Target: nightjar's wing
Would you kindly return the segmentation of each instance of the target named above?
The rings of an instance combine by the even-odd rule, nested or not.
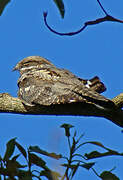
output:
[[[25,78],[20,78],[18,85],[19,87],[18,96],[22,101],[25,105],[30,105],[32,106],[36,104],[43,105],[59,104],[64,103],[69,103],[75,101],[79,101],[79,95],[71,91],[69,85],[62,82],[57,81],[48,79],[47,78],[45,79],[37,77],[37,78],[33,76],[28,76]]]
[[[22,101],[25,105],[28,105],[32,106],[36,104],[45,105],[50,105],[51,103],[50,97],[52,97],[52,94],[51,87],[53,83],[54,82],[49,81],[39,77],[36,77],[32,75],[27,74],[29,75],[27,75],[21,76],[21,77],[18,82],[19,89],[18,94],[18,96]]]
[[[18,82],[19,90],[18,95],[21,100],[27,105],[33,105],[37,104],[44,105],[59,104],[63,103],[82,102],[96,104],[103,107],[104,106],[108,107],[109,105],[113,104],[112,101],[111,101],[103,96],[102,96],[95,91],[92,90],[88,88],[83,84],[78,82],[76,84],[76,77],[74,76],[69,78],[69,76],[63,76],[56,71],[55,72],[50,70],[51,71],[49,71],[45,69],[43,70],[36,71],[32,74],[25,74],[21,76]]]
[[[112,102],[110,99],[109,99],[103,96],[98,93],[97,92],[85,87],[82,88],[81,86],[76,86],[72,91],[77,94],[84,99],[85,102],[89,103],[94,104],[99,107],[102,108],[100,107],[105,108],[110,108],[114,106],[113,100]]]

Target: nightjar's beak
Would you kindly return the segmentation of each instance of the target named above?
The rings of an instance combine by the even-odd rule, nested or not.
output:
[[[16,71],[17,70],[16,67],[16,65],[12,70],[12,71]]]
[[[18,64],[11,70],[14,71],[19,70]]]

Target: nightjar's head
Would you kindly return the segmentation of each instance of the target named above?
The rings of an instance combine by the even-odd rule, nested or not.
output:
[[[51,62],[46,59],[39,56],[31,56],[24,58],[24,59],[17,63],[17,64],[13,69],[13,71],[17,70],[20,71],[20,74],[34,70],[41,68],[48,68],[52,66],[54,66]]]

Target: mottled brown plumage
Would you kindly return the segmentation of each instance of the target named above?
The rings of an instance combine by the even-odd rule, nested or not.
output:
[[[107,108],[113,105],[112,101],[99,94],[99,93],[104,92],[106,88],[102,82],[101,83],[98,77],[94,77],[94,78],[90,80],[86,80],[79,78],[70,72],[70,71],[63,69],[56,68],[51,62],[39,56],[31,56],[26,58],[21,61],[15,66],[14,70],[19,70],[20,72],[20,77],[18,81],[18,88],[19,86],[18,96],[22,101],[25,105],[32,106],[39,104],[37,105],[48,105],[55,104],[81,102],[90,103],[95,105],[100,108]]]

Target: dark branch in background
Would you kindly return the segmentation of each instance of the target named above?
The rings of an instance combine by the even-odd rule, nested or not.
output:
[[[99,0],[97,0],[98,3],[102,10],[105,14],[107,16],[105,16],[101,18],[99,18],[95,20],[85,22],[80,29],[74,32],[65,33],[61,33],[56,31],[49,26],[47,22],[47,14],[49,13],[45,12],[43,14],[44,18],[44,22],[47,28],[52,32],[58,35],[63,36],[70,36],[78,34],[84,30],[87,26],[92,25],[98,24],[103,22],[108,21],[123,23],[123,20],[117,19],[112,16],[109,15],[103,7]]]
[[[44,19],[45,24],[50,31],[58,35],[65,36],[65,35],[70,36],[77,34],[84,30],[87,25],[85,24],[82,28],[75,32],[63,33],[58,32],[54,30],[48,25],[47,21],[46,17],[47,19],[47,14],[49,13],[45,12],[43,13]]]
[[[98,3],[102,10],[105,14],[105,15],[109,15],[108,14],[102,5],[99,0],[97,0]]]

